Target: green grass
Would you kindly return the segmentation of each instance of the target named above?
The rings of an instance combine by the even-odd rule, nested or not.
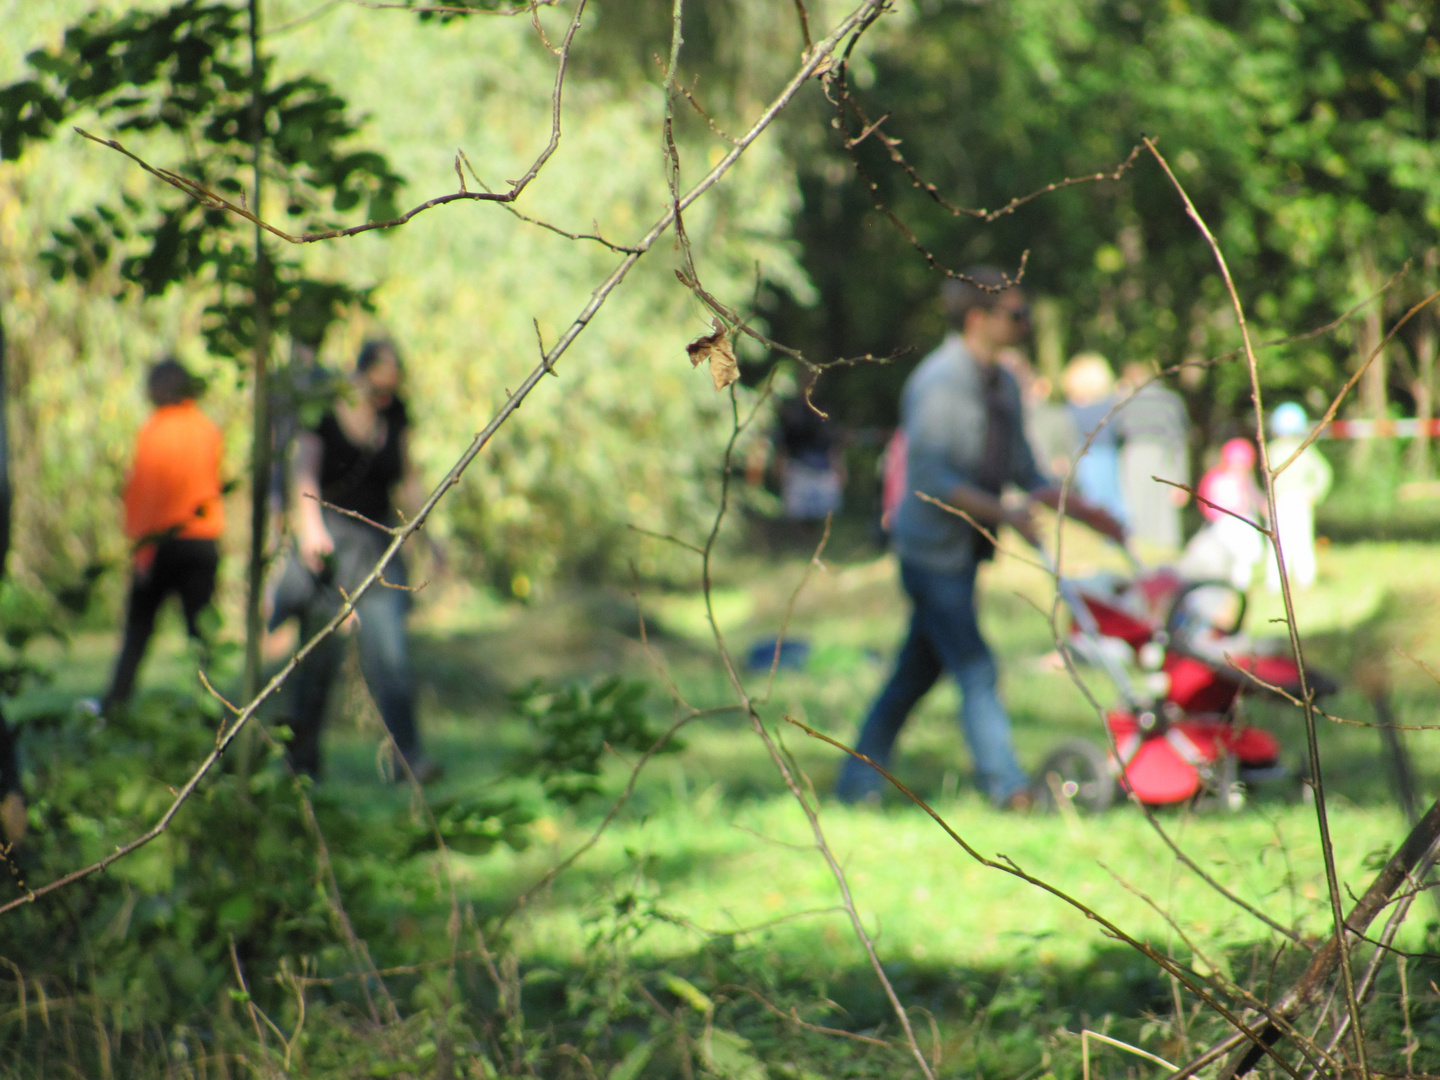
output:
[[[1169,1019],[1172,989],[1147,963],[1066,902],[973,861],[926,816],[894,795],[879,809],[844,808],[825,798],[841,754],[783,722],[787,714],[846,742],[885,676],[906,615],[891,560],[865,556],[817,567],[790,611],[804,559],[746,560],[725,567],[714,606],[728,646],[741,661],[753,642],[788,629],[813,647],[805,670],[744,674],[764,719],[822,797],[820,820],[883,962],[905,1000],[937,1018],[946,1067],[1016,1075],[1043,1065],[1068,1076],[1077,1052],[1070,1032],[1102,1027],[1170,1055],[1184,1055]],[[683,1013],[683,1000],[665,989],[678,974],[720,1001],[714,1021],[736,1025],[766,1061],[797,1060],[796,1033],[744,997],[752,990],[795,1005],[812,1021],[892,1037],[896,1029],[804,819],[743,717],[734,713],[699,718],[683,730],[684,751],[651,761],[627,806],[592,850],[507,924],[537,1024],[574,1022],[579,1000],[623,981],[633,1013],[637,984]],[[431,797],[507,790],[533,736],[509,708],[507,695],[530,680],[589,679],[615,672],[649,679],[656,724],[680,715],[667,681],[696,709],[734,703],[695,595],[641,590],[647,633],[642,643],[634,599],[622,591],[570,589],[520,607],[454,586],[422,602],[413,637],[427,741],[448,770]],[[1122,805],[1095,819],[1020,818],[995,814],[975,795],[955,722],[956,693],[942,686],[925,702],[906,731],[894,767],[982,854],[1008,858],[1159,950],[1254,985],[1276,951],[1277,937],[1177,863],[1136,808]],[[1314,660],[1344,680],[1358,662],[1380,658],[1390,666],[1396,715],[1403,724],[1433,724],[1434,680],[1413,660],[1440,668],[1432,601],[1440,554],[1435,546],[1366,544],[1325,550],[1320,585],[1298,598],[1298,618]],[[1165,810],[1159,820],[1206,871],[1268,915],[1317,939],[1330,930],[1315,812],[1283,790],[1258,794],[1243,812]],[[1005,558],[986,572],[982,615],[1001,667],[1022,761],[1031,767],[1062,737],[1099,737],[1099,722],[1078,689],[1043,660],[1051,646],[1043,573]],[[1340,881],[1357,895],[1405,830],[1375,730],[1323,720],[1318,730]],[[539,805],[528,849],[452,859],[460,898],[482,917],[496,916],[590,835],[628,775],[628,761],[610,760],[604,778],[607,795],[571,809]],[[351,669],[327,731],[328,792],[380,829],[409,797],[376,776],[377,719]],[[100,689],[114,642],[89,632],[52,656],[58,680],[14,703],[20,719]],[[448,901],[438,882],[405,904],[399,938],[371,945],[381,963],[443,957]],[[806,1037],[804,1053],[860,1075],[903,1075],[904,1055]],[[142,679],[152,688],[183,679],[185,657],[176,624],[168,623]],[[1306,744],[1298,712],[1285,705],[1257,704],[1253,716],[1281,735],[1289,759],[1298,763]],[[1431,732],[1407,733],[1426,793],[1435,793],[1440,747]],[[1368,722],[1372,704],[1352,686],[1330,703],[1335,714]],[[602,1013],[623,1050],[628,1013],[608,998]],[[1249,625],[1258,631],[1278,612],[1275,599],[1257,593]],[[1401,944],[1421,950],[1429,909],[1417,908]],[[1420,994],[1415,1023],[1436,1025],[1435,1004]],[[1083,548],[1073,553],[1075,571],[1104,558]],[[1087,671],[1092,688],[1106,701],[1102,680]]]

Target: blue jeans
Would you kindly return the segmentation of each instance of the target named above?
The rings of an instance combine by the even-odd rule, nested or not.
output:
[[[940,573],[902,562],[900,580],[914,607],[910,627],[891,678],[872,707],[860,733],[857,751],[888,768],[895,741],[914,707],[946,671],[956,679],[962,694],[960,724],[975,765],[979,787],[998,805],[1029,783],[1017,761],[1011,743],[1009,718],[996,692],[997,670],[980,632],[975,612],[975,569],[960,573]],[[851,757],[846,759],[835,788],[839,798],[850,803],[879,791],[884,779],[864,761]]]
[[[388,588],[377,581],[356,603],[360,669],[378,710],[401,755],[414,762],[420,750],[415,714],[415,693],[405,631],[411,595],[402,588]],[[325,510],[325,522],[335,542],[334,570],[327,580],[314,579],[293,554],[285,569],[277,593],[277,622],[294,614],[300,617],[300,641],[307,641],[333,618],[344,602],[340,590],[351,593],[382,555],[388,537],[376,529]],[[321,772],[320,734],[332,685],[343,658],[345,638],[336,632],[318,644],[291,676],[285,718],[294,732],[287,752],[295,770],[317,777]],[[401,587],[408,583],[405,565],[397,554],[386,569],[385,580]]]

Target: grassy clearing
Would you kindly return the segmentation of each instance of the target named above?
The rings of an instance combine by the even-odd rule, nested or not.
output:
[[[831,1061],[837,1075],[903,1075],[905,1058],[804,1035],[804,1052],[785,1041],[799,1036],[754,1001],[756,992],[816,1022],[891,1037],[896,1028],[838,903],[834,884],[758,741],[734,714],[698,719],[683,732],[684,751],[651,762],[631,801],[594,848],[507,925],[536,1024],[575,1022],[581,1001],[615,1037],[614,1054],[641,1044],[617,1001],[651,997],[683,1013],[676,976],[711,996],[710,1023],[731,1025],[782,1076],[784,1061]],[[1175,989],[1071,906],[971,861],[915,808],[890,799],[877,811],[823,804],[822,821],[886,967],[907,1001],[935,1016],[947,1076],[955,1069],[1069,1075],[1078,1053],[1070,1032],[1101,1027],[1176,1057],[1190,1045],[1173,1019]],[[576,590],[519,607],[454,587],[429,599],[417,620],[415,643],[427,737],[449,769],[433,798],[506,790],[533,737],[508,706],[508,694],[532,680],[585,679],[618,671],[650,680],[656,719],[672,717],[665,682],[700,709],[730,703],[700,603],[691,593],[641,593],[648,634],[642,643],[634,599],[621,592]],[[907,730],[896,767],[978,851],[1005,855],[1161,950],[1255,986],[1276,952],[1273,936],[1178,865],[1134,807],[1079,821],[995,815],[973,793],[949,687],[934,692]],[[782,723],[786,714],[847,740],[886,673],[905,615],[890,560],[862,556],[817,567],[790,612],[789,632],[812,646],[804,670],[747,674],[765,717],[822,794],[838,767],[838,753]],[[1326,550],[1320,585],[1299,598],[1298,613],[1315,661],[1343,679],[1362,660],[1388,659],[1401,723],[1433,724],[1434,684],[1415,661],[1440,667],[1431,596],[1440,547],[1372,544]],[[1281,791],[1259,794],[1242,813],[1165,811],[1160,820],[1204,868],[1247,901],[1309,935],[1326,935],[1329,920],[1314,812]],[[1032,766],[1060,738],[1099,732],[1081,691],[1051,666],[1044,574],[1011,558],[987,570],[983,616],[1001,664],[1022,761]],[[1404,830],[1375,731],[1329,721],[1320,730],[1341,882],[1357,894]],[[527,849],[453,858],[460,898],[482,917],[496,915],[594,831],[610,800],[598,798],[573,809],[540,806]],[[409,796],[376,778],[377,718],[352,673],[331,720],[327,796],[353,807],[373,829],[386,829]],[[727,566],[714,607],[728,646],[739,657],[778,631],[806,569],[804,558],[756,559]],[[439,877],[397,891],[395,939],[371,944],[380,964],[443,958],[449,902]],[[85,633],[65,652],[55,684],[16,703],[18,716],[94,691],[103,682],[110,640]],[[1254,709],[1297,762],[1305,746],[1296,710],[1269,704]],[[182,678],[185,658],[172,624],[144,678],[151,687]],[[1425,792],[1435,791],[1440,755],[1431,732],[1408,733]],[[1440,1010],[1421,992],[1412,1018],[1430,1055],[1440,1052]],[[1368,722],[1372,705],[1352,686],[1332,702],[1336,714]],[[1421,950],[1428,911],[1418,908],[1401,944]],[[629,763],[611,760],[603,784],[612,795],[624,783]],[[1275,615],[1276,600],[1256,594],[1251,629]],[[1079,546],[1069,554],[1077,573],[1105,555]]]

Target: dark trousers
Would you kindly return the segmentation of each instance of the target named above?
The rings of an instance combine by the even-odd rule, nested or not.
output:
[[[21,791],[15,732],[8,724],[4,716],[0,713],[0,799],[13,792],[17,793]]]
[[[164,600],[172,594],[179,596],[189,636],[204,645],[205,641],[198,622],[199,615],[208,605],[213,595],[218,564],[218,550],[215,540],[205,539],[172,538],[159,542],[153,560],[147,570],[133,574],[128,602],[123,644],[105,702],[106,707],[124,705],[131,697],[136,677],[153,632],[157,614]]]
[[[420,749],[416,720],[415,693],[405,629],[411,597],[403,587],[408,583],[406,567],[398,555],[387,567],[384,581],[403,588],[389,588],[377,581],[358,601],[355,609],[361,673],[398,751],[409,761],[415,762]],[[277,586],[272,627],[292,616],[299,616],[301,642],[308,641],[334,617],[343,604],[342,590],[351,595],[382,555],[390,537],[373,527],[325,509],[325,523],[336,545],[331,571],[322,579],[316,578],[292,555]],[[332,685],[343,659],[345,640],[338,632],[321,641],[290,677],[285,719],[293,731],[288,752],[293,769],[314,776],[321,773],[320,737]]]

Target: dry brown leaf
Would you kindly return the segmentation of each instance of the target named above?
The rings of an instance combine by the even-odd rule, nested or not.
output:
[[[713,322],[714,333],[695,340],[686,347],[693,367],[707,360],[715,387],[718,392],[739,380],[738,364],[726,327],[716,318]]]

